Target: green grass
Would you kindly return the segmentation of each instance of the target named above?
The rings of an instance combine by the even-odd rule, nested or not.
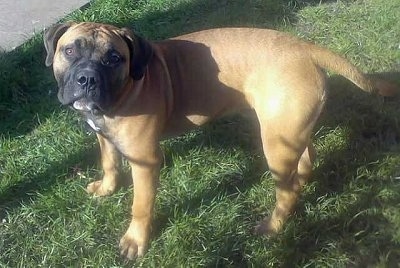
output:
[[[266,238],[251,235],[252,227],[272,209],[274,201],[273,182],[265,164],[255,126],[241,116],[224,119],[175,139],[164,141],[165,162],[156,204],[153,237],[149,251],[143,259],[128,263],[118,256],[118,241],[128,226],[132,189],[124,189],[108,198],[90,198],[83,189],[91,179],[100,176],[98,150],[94,135],[88,135],[76,115],[58,104],[53,90],[56,86],[50,70],[44,68],[44,49],[39,35],[13,52],[0,55],[0,267],[116,267],[120,266],[167,267],[377,267],[398,267],[400,260],[400,132],[398,99],[388,100],[364,94],[342,78],[334,76],[329,78],[330,89],[329,100],[316,128],[314,138],[319,157],[310,183],[306,186],[297,210],[278,237]],[[366,72],[379,73],[400,83],[400,21],[398,17],[400,2],[396,0],[303,1],[297,0],[232,0],[228,1],[194,0],[156,0],[126,1],[97,0],[84,10],[73,13],[64,19],[106,22],[122,26],[131,26],[147,38],[155,40],[206,28],[226,26],[250,26],[280,29],[321,44],[345,55]]]

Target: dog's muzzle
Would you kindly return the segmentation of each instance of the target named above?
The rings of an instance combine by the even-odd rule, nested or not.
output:
[[[74,95],[76,97],[80,97],[74,101],[72,106],[77,110],[87,111],[91,111],[98,108],[95,102],[97,94],[98,88],[100,85],[100,76],[98,72],[94,70],[88,69],[85,69],[78,71],[75,77],[75,81],[77,85],[79,92],[75,92]]]
[[[62,104],[72,106],[76,110],[85,112],[98,113],[103,110],[104,102],[106,96],[101,96],[106,94],[104,77],[105,77],[95,64],[87,63],[85,67],[81,64],[75,67],[73,71],[66,78],[66,83],[60,89],[58,96],[59,99]]]

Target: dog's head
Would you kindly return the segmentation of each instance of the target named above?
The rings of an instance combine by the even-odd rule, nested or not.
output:
[[[119,28],[109,25],[94,23],[72,23],[57,24],[46,30],[44,36],[44,42],[47,53],[46,66],[53,66],[53,71],[59,87],[58,98],[62,104],[71,106],[77,110],[87,112],[104,114],[110,109],[124,87],[130,79],[141,80],[152,54],[152,49],[150,44],[126,28]]]

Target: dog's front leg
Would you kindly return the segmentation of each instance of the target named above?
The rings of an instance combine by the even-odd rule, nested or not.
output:
[[[113,144],[107,139],[98,133],[97,136],[99,142],[101,154],[101,163],[104,173],[102,180],[98,180],[88,184],[87,188],[87,192],[94,195],[99,196],[105,196],[113,194],[117,188],[118,184],[119,169],[121,162],[121,155]]]
[[[162,158],[159,147],[153,150],[148,148],[145,150],[140,150],[133,154],[134,158],[128,158],[132,171],[134,194],[132,209],[132,219],[129,227],[125,235],[121,238],[120,245],[121,254],[129,259],[132,259],[143,256],[149,243],[154,204],[159,177],[160,163],[161,165]]]

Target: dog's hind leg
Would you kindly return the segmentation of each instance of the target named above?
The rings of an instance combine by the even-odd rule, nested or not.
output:
[[[254,75],[253,82],[247,84],[246,92],[252,106],[255,110],[259,121],[264,154],[271,172],[276,182],[276,204],[271,216],[264,219],[256,228],[256,233],[267,234],[273,234],[279,232],[287,219],[293,211],[299,198],[302,186],[306,183],[311,173],[315,152],[311,144],[311,133],[325,102],[325,75],[310,62],[289,58],[282,58],[280,64]]]
[[[300,186],[304,186],[308,181],[311,175],[312,170],[313,166],[316,156],[316,151],[311,141],[310,141],[308,146],[307,147],[304,151],[299,161],[298,166],[297,172]]]
[[[307,180],[307,176],[310,174],[312,164],[308,155],[307,143],[303,142],[292,143],[292,141],[287,140],[283,137],[277,137],[277,139],[273,138],[267,138],[263,139],[263,145],[269,168],[274,177],[275,181],[276,200],[275,207],[271,215],[260,222],[255,231],[260,234],[273,234],[278,233],[294,209],[300,194],[302,185]]]
[[[300,195],[301,189],[310,176],[315,156],[315,151],[310,141],[311,132],[322,105],[317,102],[305,108],[294,101],[287,101],[290,103],[284,103],[282,107],[290,107],[293,109],[289,112],[284,109],[272,116],[264,111],[256,110],[259,120],[264,153],[270,170],[276,182],[276,202],[275,207],[270,217],[265,218],[256,228],[256,232],[260,234],[273,234],[279,232],[287,219],[293,211]]]

